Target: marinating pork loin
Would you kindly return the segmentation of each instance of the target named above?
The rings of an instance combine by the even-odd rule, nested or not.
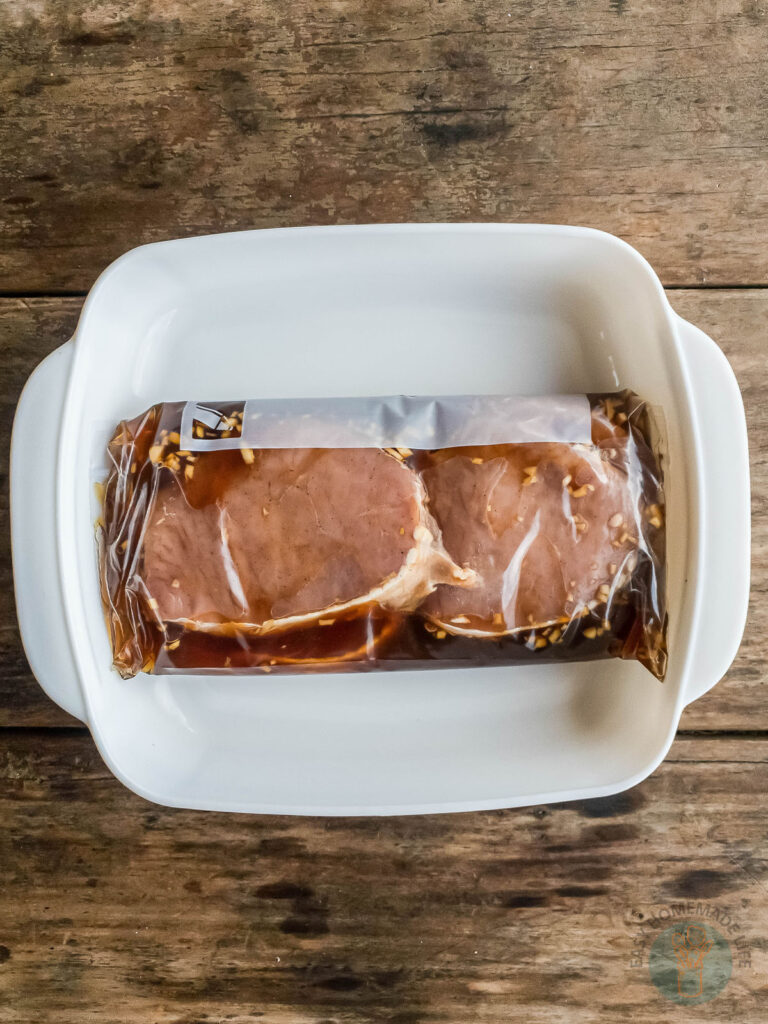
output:
[[[218,454],[203,454],[193,464],[188,479],[181,472],[158,491],[144,534],[140,573],[153,610],[161,623],[175,623],[190,629],[224,634],[239,631],[261,634],[328,619],[367,604],[404,611],[411,610],[440,583],[466,584],[474,575],[457,567],[444,552],[427,509],[421,479],[401,461],[380,449],[278,449],[248,452],[231,481],[210,500],[199,501],[199,488],[210,491],[204,474]]]
[[[645,530],[661,524],[655,491],[638,459],[638,439],[611,424],[600,410],[593,414],[593,446],[549,443],[444,450],[436,453],[424,476],[431,506],[446,549],[455,561],[476,571],[479,584],[467,590],[442,585],[426,599],[421,612],[450,633],[469,636],[502,636],[565,623],[602,607],[606,615],[636,568]]]
[[[544,442],[413,450],[406,448],[248,448],[242,402],[210,407],[180,403],[163,403],[118,426],[108,448],[112,466],[105,482],[99,533],[102,592],[116,668],[125,678],[142,671],[315,671],[398,667],[414,664],[507,664],[527,658],[635,657],[661,679],[666,663],[664,576],[664,506],[660,466],[650,447],[652,421],[643,403],[629,392],[590,396],[592,444]]]

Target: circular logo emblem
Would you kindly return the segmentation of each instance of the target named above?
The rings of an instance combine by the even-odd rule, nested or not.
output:
[[[652,981],[663,996],[678,1004],[696,1005],[710,1000],[721,992],[730,978],[732,969],[732,956],[729,942],[717,930],[702,922],[685,920],[678,923],[661,932],[652,945],[649,956],[649,970]]]

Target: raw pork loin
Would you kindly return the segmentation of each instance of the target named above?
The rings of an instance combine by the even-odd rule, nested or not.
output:
[[[382,449],[280,449],[255,451],[237,468],[233,479],[210,501],[195,500],[206,475],[221,454],[201,454],[188,481],[181,472],[158,491],[143,540],[141,576],[154,612],[161,622],[214,633],[248,632],[260,634],[327,619],[373,603],[389,609],[411,610],[440,583],[464,583],[474,575],[459,569],[444,553],[425,503],[422,483],[417,474]]]
[[[440,529],[445,548],[456,562],[477,572],[480,583],[469,589],[441,585],[423,604],[422,613],[450,633],[471,636],[500,636],[568,622],[601,607],[608,618],[612,604],[634,573],[649,517],[653,526],[660,526],[657,490],[638,460],[639,440],[615,425],[598,409],[593,412],[593,446],[549,443],[455,449],[436,452],[424,475],[431,510]]]

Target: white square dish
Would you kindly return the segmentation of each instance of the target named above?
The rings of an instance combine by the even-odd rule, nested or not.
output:
[[[395,814],[505,807],[612,794],[639,782],[662,760],[673,738],[682,709],[721,678],[737,651],[745,620],[749,578],[749,488],[746,427],[740,393],[731,369],[714,342],[674,314],[653,271],[634,249],[610,235],[583,228],[522,225],[395,225],[255,231],[159,243],[131,251],[102,273],[85,304],[75,337],[38,366],[23,394],[14,426],[11,473],[13,549],[19,621],[32,670],[54,700],[87,723],[108,766],[129,788],[158,803],[196,808],[294,814]],[[638,663],[620,662],[286,677],[141,676],[123,681],[114,670],[99,595],[92,472],[117,421],[163,400],[398,394],[538,394],[611,390],[629,386],[665,413],[670,668],[660,685]]]

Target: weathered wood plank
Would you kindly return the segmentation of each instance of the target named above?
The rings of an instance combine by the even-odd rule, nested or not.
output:
[[[140,242],[217,230],[309,223],[428,220],[488,220],[586,223],[618,233],[642,250],[668,284],[768,283],[767,77],[765,73],[766,9],[754,0],[722,0],[717,5],[644,0],[530,0],[512,5],[496,0],[388,0],[376,3],[277,3],[123,0],[11,0],[0,7],[0,290],[86,289],[110,260]]]
[[[711,333],[728,355],[742,385],[750,428],[753,496],[753,596],[749,622],[741,652],[725,680],[685,712],[682,724],[687,729],[768,729],[768,702],[764,698],[767,676],[768,644],[768,547],[768,410],[763,399],[768,387],[768,369],[765,358],[768,329],[768,290],[693,291],[670,292],[671,301],[679,312]],[[0,428],[6,441],[0,449],[0,725],[52,725],[72,723],[43,694],[28,671],[18,637],[13,603],[8,525],[7,463],[10,428],[14,407],[26,377],[39,360],[72,333],[82,300],[74,299],[33,299],[25,300],[0,300],[0,350],[5,354],[0,364]]]
[[[768,702],[766,698],[768,678],[768,515],[768,409],[765,404],[768,393],[768,291],[674,291],[669,297],[677,312],[709,333],[720,345],[733,366],[744,397],[749,433],[752,499],[752,579],[749,617],[739,655],[725,678],[715,688],[685,711],[680,727],[690,729],[735,729],[762,728],[768,727]]]
[[[687,732],[679,734],[669,752],[666,760],[670,762],[693,761],[700,763],[738,762],[746,764],[768,762],[768,736],[763,732],[748,733],[744,732]]]
[[[23,386],[37,363],[72,335],[82,304],[82,299],[0,299],[0,472],[0,725],[70,725],[75,721],[46,697],[31,674],[20,641],[15,611],[10,541],[9,490],[9,463],[11,431],[15,409]]]
[[[667,906],[690,905],[684,912],[700,918],[727,911],[739,932],[720,927],[734,943],[734,971],[728,986],[696,1019],[755,1022],[764,1020],[768,871],[763,794],[768,786],[768,743],[755,742],[753,763],[708,762],[719,741],[678,739],[671,760],[637,789],[617,797],[571,805],[506,812],[416,818],[319,820],[206,814],[154,807],[129,793],[106,771],[88,737],[62,735],[44,744],[29,730],[7,739],[0,761],[0,884],[4,904],[0,930],[0,1020],[23,1024],[102,1022],[188,1024],[204,1020],[247,1022],[455,1022],[600,1024],[625,1019],[656,1024],[677,1009],[654,990],[646,967],[649,943],[665,924],[642,926]]]

